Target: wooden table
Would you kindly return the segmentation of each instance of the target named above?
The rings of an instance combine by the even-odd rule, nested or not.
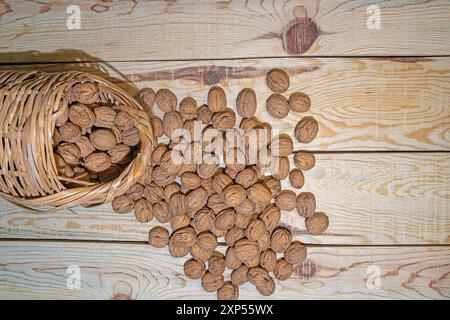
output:
[[[311,237],[305,232],[304,221],[294,212],[284,212],[282,220],[309,249],[306,263],[295,267],[294,275],[287,281],[277,283],[274,299],[450,299],[450,4],[447,0],[427,1],[383,1],[368,9],[369,1],[228,1],[214,2],[170,1],[165,2],[127,1],[79,1],[82,29],[68,30],[73,1],[43,2],[0,1],[0,69],[83,70],[108,76],[134,94],[141,87],[170,87],[180,98],[189,95],[204,103],[209,85],[223,85],[231,102],[243,86],[253,87],[258,95],[257,115],[282,132],[291,133],[301,114],[292,113],[284,120],[274,120],[265,112],[264,102],[269,93],[264,81],[267,70],[276,66],[287,70],[291,78],[291,91],[303,91],[311,97],[312,107],[310,112],[320,123],[319,137],[309,145],[296,144],[294,148],[315,151],[317,166],[307,173],[304,189],[316,193],[319,210],[329,213],[331,225],[324,235]],[[124,299],[214,299],[216,295],[203,292],[198,282],[183,277],[182,259],[171,258],[165,249],[155,249],[146,244],[148,229],[157,223],[139,224],[132,215],[117,215],[106,205],[89,209],[78,207],[58,213],[32,214],[0,201],[0,298]],[[80,270],[81,289],[72,289],[66,285],[74,270]],[[242,287],[241,298],[262,298],[250,284]],[[381,27],[372,29],[375,17],[379,7]]]

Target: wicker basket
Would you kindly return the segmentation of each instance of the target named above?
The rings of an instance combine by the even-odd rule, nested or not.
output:
[[[148,118],[139,103],[122,89],[100,77],[81,72],[48,73],[32,71],[25,72],[7,71],[0,73],[0,121],[2,136],[0,143],[0,196],[17,205],[36,212],[53,211],[66,207],[80,205],[91,206],[110,201],[116,196],[124,193],[139,177],[149,163],[154,140]],[[55,126],[55,121],[61,114],[68,101],[65,94],[75,83],[89,81],[97,83],[100,91],[100,100],[128,113],[133,119],[141,135],[140,152],[119,177],[110,182],[68,189],[63,184],[58,175],[53,154],[52,137]]]

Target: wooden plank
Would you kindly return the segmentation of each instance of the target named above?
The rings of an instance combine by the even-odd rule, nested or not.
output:
[[[294,212],[283,212],[283,223],[291,229],[298,239],[306,243],[317,244],[361,245],[450,244],[450,181],[450,153],[346,154],[316,154],[317,166],[304,174],[306,182],[302,191],[312,191],[317,197],[317,210],[327,212],[330,217],[330,227],[323,236],[309,236],[305,230],[304,220]],[[133,214],[121,215],[113,213],[109,203],[95,208],[78,207],[58,213],[38,214],[28,213],[1,200],[0,205],[0,238],[77,239],[103,240],[146,241],[149,228],[157,222],[142,224],[136,221]],[[284,182],[284,188],[290,188],[289,182]]]
[[[445,0],[426,1],[414,0],[396,0],[377,2],[372,12],[373,4],[362,0],[348,2],[343,0],[335,1],[242,1],[236,0],[224,2],[186,1],[145,1],[141,2],[129,1],[105,2],[93,4],[88,1],[78,2],[80,17],[80,29],[68,28],[74,21],[73,1],[65,0],[51,3],[10,1],[0,3],[0,62],[75,61],[79,59],[114,61],[120,60],[191,59],[262,57],[274,57],[294,55],[349,55],[446,55],[450,53],[450,4]],[[379,8],[380,28],[367,27]]]
[[[199,280],[189,280],[183,274],[182,265],[186,258],[177,259],[169,256],[165,249],[155,249],[147,245],[129,244],[105,244],[50,242],[0,242],[0,299],[103,299],[119,298],[132,299],[215,299],[215,294],[202,291]],[[270,299],[450,299],[450,251],[449,247],[308,247],[309,253],[306,262],[295,267],[295,272],[291,278],[283,282],[277,281],[277,289]],[[240,299],[264,299],[251,284],[247,283],[240,288]],[[80,289],[68,289],[67,284],[69,276],[73,273],[74,267],[79,267],[81,284]]]
[[[25,65],[3,66],[0,69],[34,69],[51,71],[74,70],[83,70],[103,75],[107,74],[131,93],[136,93],[138,88],[151,87],[156,90],[162,87],[167,87],[173,90],[180,100],[187,95],[196,98],[199,104],[205,103],[209,85],[219,84],[225,88],[230,106],[234,107],[235,99],[239,91],[246,86],[254,88],[258,96],[257,116],[261,119],[270,122],[275,130],[291,134],[300,118],[306,115],[312,115],[318,120],[320,127],[318,137],[312,142],[308,144],[295,143],[295,148],[326,151],[433,150],[450,150],[450,109],[448,105],[450,98],[450,58],[381,59],[338,59],[332,58],[310,59],[288,58],[290,59],[259,59],[212,61],[148,62],[113,63],[109,64],[84,63],[41,65]],[[281,67],[287,70],[291,77],[291,87],[287,94],[296,91],[303,91],[311,97],[312,105],[310,112],[304,114],[292,112],[282,120],[273,119],[265,110],[265,100],[271,94],[265,83],[266,72],[274,67]],[[155,113],[160,114],[159,109],[155,107]]]

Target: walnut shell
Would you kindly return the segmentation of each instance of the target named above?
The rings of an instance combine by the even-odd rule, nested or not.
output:
[[[203,124],[207,124],[211,122],[213,114],[206,104],[205,104],[198,108],[197,113],[197,118],[202,121]]]
[[[273,159],[274,165],[273,174],[272,172],[272,177],[280,181],[285,179],[288,177],[290,169],[290,163],[288,157],[278,157],[280,158],[275,158]]]
[[[82,136],[79,140],[74,143],[78,146],[78,147],[80,150],[80,157],[83,158],[84,158],[93,153],[96,149],[88,137],[84,136]]]
[[[223,111],[217,112],[213,114],[212,119],[212,126],[216,129],[223,131],[234,128],[234,127],[236,123],[236,116],[233,110],[229,108],[225,108]]]
[[[249,130],[254,128],[260,124],[260,122],[257,117],[253,116],[252,116],[248,118],[243,118],[240,123],[239,128],[244,131]]]
[[[153,209],[153,214],[157,221],[161,223],[165,223],[169,222],[170,218],[169,210],[168,208],[168,204],[164,201],[160,201],[162,202],[155,203]]]
[[[255,205],[252,201],[247,198],[238,206],[234,207],[235,211],[240,214],[247,216],[251,216],[255,211]]]
[[[74,143],[81,139],[82,134],[81,129],[81,128],[73,123],[67,122],[67,123],[59,127],[59,129],[60,139],[65,142]]]
[[[116,144],[112,149],[108,150],[108,154],[109,154],[111,158],[111,162],[115,164],[123,164],[127,163],[131,161],[131,147],[124,144]]]
[[[261,251],[266,250],[269,248],[270,248],[270,244],[271,240],[270,233],[267,231],[266,231],[256,240],[258,243],[258,245]]]
[[[210,251],[214,251],[217,247],[218,246],[218,242],[216,236],[212,233],[208,231],[205,231],[198,234],[196,242],[199,246],[206,250]]]
[[[265,182],[265,184],[270,191],[273,197],[274,196],[281,190],[281,184],[280,180],[274,179],[273,177],[269,177]]]
[[[157,138],[161,137],[164,133],[163,128],[163,123],[161,119],[159,117],[155,116],[151,116],[150,119],[150,124],[152,129],[153,135]]]
[[[290,245],[292,241],[292,236],[291,232],[287,229],[283,227],[277,227],[273,232],[271,238],[271,248],[276,252],[285,252],[288,248]]]
[[[93,172],[99,172],[103,171],[107,169],[111,166],[111,159],[109,155],[103,152],[95,152],[88,156],[85,160],[85,167],[89,170]]]
[[[197,165],[197,173],[201,178],[205,179],[213,177],[216,172],[218,168],[218,165],[215,163],[210,163],[212,164],[206,163],[200,163],[202,164]]]
[[[113,132],[107,129],[95,129],[90,135],[90,140],[96,149],[103,151],[107,151],[112,149],[112,148],[116,146],[117,141],[115,136]]]
[[[286,72],[280,69],[276,68],[274,68],[269,71],[266,76],[266,83],[269,88],[272,92],[281,93],[287,91],[290,85],[290,81],[289,77]]]
[[[241,228],[234,226],[229,229],[228,229],[226,234],[225,237],[225,241],[227,246],[234,246],[237,241],[244,238],[245,236],[244,230]]]
[[[171,228],[173,231],[186,227],[190,225],[190,218],[185,214],[178,214],[180,215],[175,215],[170,218],[170,224]]]
[[[257,181],[257,177],[256,170],[251,168],[245,168],[236,175],[235,182],[240,185],[244,188],[247,189]]]
[[[289,180],[292,187],[299,189],[303,187],[305,182],[303,173],[302,172],[300,169],[293,169],[289,174]]]
[[[289,102],[290,108],[292,111],[299,112],[305,112],[309,111],[311,104],[310,98],[307,94],[300,92],[293,92],[289,97]]]
[[[286,117],[289,113],[290,108],[288,100],[283,96],[279,94],[273,93],[266,101],[266,109],[269,114],[273,117],[277,119],[282,119]]]
[[[235,210],[234,210],[230,208],[222,211],[217,215],[214,226],[218,229],[221,230],[227,230],[233,226],[235,222],[235,214],[236,216]]]
[[[245,231],[245,236],[246,234],[247,239],[251,240],[256,241],[266,232],[266,226],[264,222],[259,219],[255,219],[250,221]]]
[[[190,253],[192,256],[194,258],[200,261],[205,262],[211,257],[212,253],[212,252],[200,247],[196,242],[195,244],[190,247]]]
[[[190,248],[186,246],[179,246],[177,245],[173,242],[169,240],[169,251],[170,255],[176,258],[178,258],[186,256],[190,252]]]
[[[172,139],[172,135],[175,134],[175,130],[180,129],[182,128],[183,124],[183,120],[180,114],[176,111],[171,111],[167,113],[166,113],[163,118],[163,131],[166,136]]]
[[[161,201],[164,197],[164,189],[160,186],[159,186],[154,183],[149,183],[151,184],[146,185],[143,191],[143,197],[147,199],[151,204],[155,204]]]
[[[260,258],[260,266],[269,272],[272,272],[275,268],[275,267],[277,260],[277,254],[271,249],[267,249],[261,253]]]
[[[86,133],[93,125],[95,120],[95,116],[91,109],[86,106],[82,104],[75,104],[70,107],[69,114],[69,118],[72,123],[80,127],[81,128],[83,133]]]
[[[215,275],[210,272],[211,271],[205,271],[207,272],[203,275],[201,283],[203,288],[206,292],[212,292],[216,291],[222,287],[224,283],[224,280],[223,275]]]
[[[226,187],[231,185],[232,183],[233,185],[233,179],[232,181],[231,177],[224,173],[219,173],[215,175],[212,180],[212,185],[211,185],[213,189],[216,193],[222,193],[222,192]]]
[[[229,282],[225,282],[223,286],[217,290],[217,296],[218,300],[238,300],[239,298],[239,288],[228,281]]]
[[[248,225],[252,218],[252,215],[245,215],[238,213],[236,213],[235,218],[235,226],[241,228],[245,229]]]
[[[223,274],[225,270],[225,258],[223,254],[216,251],[215,253],[214,251],[208,261],[208,270],[213,274],[218,276]]]
[[[248,273],[247,273],[249,281],[256,286],[257,289],[259,293],[265,296],[272,295],[275,290],[275,283],[266,270],[260,267],[256,267],[249,269]]]
[[[227,103],[226,95],[224,91],[221,87],[216,86],[212,86],[208,92],[207,103],[209,110],[214,113],[223,111],[226,107]]]
[[[132,211],[134,207],[134,202],[129,196],[125,195],[121,195],[113,199],[112,203],[112,207],[115,212],[120,213],[128,213]]]
[[[241,261],[245,261],[254,259],[255,258],[260,255],[260,250],[257,242],[246,239],[241,239],[236,242],[234,248],[235,254],[237,258]]]
[[[119,111],[115,119],[115,123],[116,127],[120,130],[128,130],[132,129],[135,125],[133,120],[126,111]]]
[[[313,235],[317,235],[321,234],[326,231],[329,225],[329,219],[327,215],[325,213],[321,212],[317,212],[312,215],[311,216],[306,218],[305,221],[306,228],[309,233]]]
[[[164,169],[159,166],[155,166],[153,170],[153,179],[154,183],[160,186],[164,187],[174,182],[177,176],[177,174],[168,174]]]
[[[168,150],[168,146],[162,143],[160,143],[153,149],[151,157],[151,163],[154,165],[160,165],[162,157]]]
[[[117,115],[117,113],[113,108],[106,106],[101,106],[97,107],[93,110],[96,118],[94,124],[94,126],[102,128],[112,128],[115,124],[115,119]]]
[[[195,230],[191,227],[184,227],[173,232],[170,238],[170,241],[176,246],[189,247],[193,245],[196,241],[196,234]]]
[[[214,220],[215,218],[212,212],[207,208],[203,208],[196,212],[193,218],[192,225],[195,229],[197,232],[201,232],[209,230],[214,226]]]
[[[196,173],[192,172],[185,172],[187,173],[183,173],[180,177],[181,186],[186,190],[192,190],[201,187],[201,184],[202,180]]]
[[[255,183],[247,189],[248,198],[254,203],[257,205],[267,205],[271,202],[272,198],[272,195],[270,191],[267,187],[260,183]]]
[[[301,192],[297,197],[297,201],[296,205],[297,211],[299,215],[305,218],[307,218],[313,215],[316,209],[316,200],[314,195],[310,192]]]
[[[188,215],[192,216],[203,207],[207,204],[208,194],[206,190],[202,187],[193,190],[188,193],[185,198],[185,207],[187,211]]]
[[[70,143],[62,143],[57,147],[56,152],[58,154],[63,158],[66,164],[73,165],[78,165],[80,162],[81,151],[77,145]]]
[[[137,183],[135,183],[130,187],[126,193],[132,200],[136,201],[142,198],[144,191],[144,187],[141,185]]]
[[[306,248],[301,242],[297,241],[293,241],[284,254],[284,257],[286,261],[294,265],[303,262],[306,258],[307,254],[307,250]]]
[[[140,139],[140,135],[139,131],[136,127],[132,127],[131,129],[121,131],[120,136],[121,141],[126,145],[131,146],[129,147],[135,146],[139,144],[141,140]]]
[[[236,109],[238,113],[241,117],[248,118],[254,116],[255,113],[257,108],[257,104],[256,95],[254,90],[249,88],[243,88],[239,93],[236,100]]]
[[[173,111],[176,108],[177,104],[177,98],[175,94],[171,91],[168,89],[163,88],[163,89],[158,90],[157,94],[156,95],[156,103],[160,109],[162,111],[166,113]]]
[[[297,168],[307,171],[313,168],[315,164],[315,157],[313,153],[308,152],[299,151],[295,153],[294,158],[294,163]]]
[[[72,86],[69,96],[71,101],[77,101],[83,104],[91,104],[98,101],[99,99],[100,92],[98,87],[96,83],[90,82],[86,82],[82,83],[78,83]]]
[[[177,192],[172,195],[169,200],[169,211],[170,211],[172,215],[183,214],[187,213],[186,212],[186,206],[185,195],[180,192]]]
[[[222,211],[228,208],[228,207],[224,202],[223,198],[221,194],[213,194],[209,196],[207,204],[207,207],[211,209],[211,211],[215,214],[217,214]]]
[[[292,274],[293,270],[293,265],[288,262],[285,259],[282,258],[278,259],[275,265],[275,268],[273,272],[275,277],[276,278],[283,281],[288,279]]]
[[[296,201],[297,195],[291,190],[282,190],[275,198],[275,203],[281,210],[290,211],[294,210],[296,206]]]
[[[205,272],[205,266],[203,262],[191,258],[184,263],[184,272],[187,277],[191,279],[198,279],[202,278]]]
[[[294,130],[294,134],[297,140],[302,143],[310,143],[317,135],[319,128],[317,121],[312,117],[311,116],[307,116],[303,118],[297,123],[297,124]]]
[[[269,147],[271,151],[272,156],[281,157],[286,157],[290,155],[293,151],[293,142],[290,136],[284,133],[277,136],[273,139],[272,140]]]
[[[242,263],[236,256],[234,247],[228,247],[227,252],[226,250],[225,261],[226,267],[231,270],[234,270],[238,268],[242,265]]]
[[[196,117],[197,113],[197,103],[194,98],[190,97],[186,97],[180,102],[179,106],[179,110],[182,117],[187,120],[193,119]]]
[[[247,273],[249,269],[246,265],[242,265],[236,269],[232,271],[231,276],[231,281],[234,285],[239,286],[244,284],[249,281],[248,280]]]
[[[164,191],[164,200],[167,202],[169,202],[171,196],[175,193],[179,192],[181,188],[180,185],[176,182],[175,182],[165,186]]]
[[[134,208],[135,216],[138,221],[142,223],[150,222],[153,218],[153,208],[149,202],[146,199],[142,198],[135,202]]]
[[[140,90],[136,96],[137,99],[147,114],[150,115],[152,111],[156,99],[156,95],[153,89],[149,88],[144,88]]]
[[[239,206],[246,198],[246,191],[242,186],[237,184],[233,184],[228,186],[224,188],[222,194],[225,204],[231,207]]]

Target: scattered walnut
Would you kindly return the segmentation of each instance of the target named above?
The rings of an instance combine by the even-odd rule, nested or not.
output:
[[[184,272],[187,277],[191,279],[198,279],[202,278],[205,272],[205,266],[203,262],[191,258],[184,263]]]
[[[271,142],[269,147],[272,153],[272,156],[281,157],[286,157],[290,155],[292,153],[293,149],[293,142],[290,136],[286,134],[283,133],[275,137]]]
[[[208,107],[210,111],[214,113],[223,111],[226,107],[227,103],[227,101],[225,93],[223,89],[217,86],[215,86],[210,88],[208,95],[207,102]]]
[[[269,97],[266,102],[266,109],[269,114],[273,117],[277,119],[281,119],[286,117],[288,114],[290,109],[288,100],[283,96],[275,93],[270,96]]]
[[[305,221],[306,228],[309,233],[313,235],[317,235],[321,234],[326,231],[329,225],[329,219],[327,215],[325,213],[321,212],[317,212],[312,215],[306,218]]]
[[[296,206],[296,200],[297,196],[296,196],[295,192],[294,192],[290,190],[282,190],[275,198],[275,203],[281,210],[290,211],[294,210]]]
[[[248,197],[251,201],[257,205],[267,205],[271,202],[272,196],[270,191],[267,187],[260,183],[256,183],[254,184],[248,188],[247,193],[248,193]]]
[[[241,185],[235,184],[228,186],[224,188],[222,194],[224,201],[227,206],[233,207],[238,206],[245,200],[246,196],[246,191]]]
[[[177,103],[177,98],[173,92],[172,92],[168,89],[161,89],[157,92],[156,97],[156,102],[161,111],[167,113],[172,111],[176,109]]]
[[[303,187],[304,185],[304,176],[301,170],[299,169],[293,169],[289,174],[289,180],[292,187],[299,189]]]
[[[183,98],[179,105],[179,110],[182,117],[187,120],[190,120],[195,118],[197,114],[197,104],[194,98],[190,97]]]
[[[238,268],[242,265],[242,263],[236,256],[234,247],[228,247],[227,252],[226,250],[225,261],[226,267],[231,270],[234,270]]]
[[[198,108],[197,113],[197,118],[202,121],[203,124],[207,124],[211,122],[213,114],[211,110],[209,110],[208,106],[205,104]]]
[[[291,232],[287,229],[283,227],[277,227],[273,232],[271,238],[271,248],[276,252],[285,252],[288,248],[290,245],[292,241],[292,237]]]
[[[291,276],[293,269],[293,265],[286,261],[285,259],[281,258],[282,259],[278,259],[275,265],[275,267],[273,272],[275,277],[279,280],[286,280]]]
[[[245,261],[250,260],[255,258],[260,255],[260,250],[257,242],[246,239],[241,239],[236,242],[234,247],[234,251],[237,258],[241,261]]]
[[[140,103],[147,114],[150,115],[152,111],[156,99],[156,95],[153,89],[149,88],[142,88],[138,93],[136,98]]]
[[[186,227],[188,227],[190,224],[190,218],[185,214],[181,214],[177,215],[173,215],[170,219],[170,224],[173,231]]]
[[[309,96],[304,93],[300,92],[294,92],[290,95],[289,99],[289,103],[291,111],[300,112],[306,112],[310,109],[311,103]]]
[[[316,209],[316,200],[314,195],[310,192],[301,192],[297,197],[297,201],[296,205],[297,211],[299,215],[305,218],[307,218],[313,215]]]
[[[149,244],[155,247],[160,248],[167,246],[169,242],[169,233],[167,229],[163,227],[159,226],[157,226],[152,228],[149,232],[148,236],[148,240]]]
[[[239,288],[228,281],[224,283],[222,287],[218,289],[217,294],[218,301],[219,300],[237,300],[239,297]]]
[[[225,270],[225,258],[223,254],[219,252],[215,252],[214,251],[208,261],[208,269],[213,275],[217,275],[218,276],[223,274]]]
[[[216,216],[215,225],[216,228],[220,230],[227,230],[232,227],[235,223],[235,210],[234,210],[230,208],[222,211]]]
[[[202,278],[202,285],[203,289],[207,292],[212,292],[216,291],[222,287],[224,283],[224,280],[223,275],[215,275],[210,272],[211,271],[206,271]]]
[[[247,88],[245,88],[240,91],[236,100],[236,109],[238,113],[241,117],[248,118],[254,116],[257,106],[256,95],[253,89]]]
[[[155,203],[153,209],[153,214],[157,221],[161,223],[165,223],[169,222],[170,218],[169,210],[168,208],[168,204],[164,201],[160,201],[162,202]]]
[[[152,129],[153,135],[157,138],[161,137],[164,133],[163,129],[163,125],[162,121],[159,117],[155,116],[151,116],[150,120],[150,124]]]
[[[290,83],[289,77],[286,72],[280,69],[274,68],[276,69],[271,69],[267,74],[266,79],[266,83],[270,90],[277,93],[282,93],[288,90]]]
[[[236,122],[236,116],[233,110],[229,108],[225,108],[225,109],[219,112],[214,113],[212,117],[212,123],[213,127],[219,130],[224,131],[228,129],[232,129],[234,126]]]
[[[297,168],[307,171],[313,168],[315,164],[315,158],[314,154],[307,152],[300,151],[295,153],[294,158],[294,163]]]
[[[138,200],[137,200],[134,206],[134,210],[136,218],[139,222],[144,223],[151,221],[153,218],[153,208],[149,202],[146,199],[142,198]]]
[[[236,269],[232,271],[231,276],[231,281],[234,285],[239,286],[244,284],[249,281],[248,280],[247,273],[249,269],[246,265],[242,265]]]
[[[227,230],[225,237],[225,239],[226,245],[230,247],[230,246],[234,246],[237,241],[244,238],[245,236],[244,230],[243,229],[236,226],[234,226]]]
[[[275,252],[271,249],[267,249],[261,253],[260,258],[260,266],[266,270],[266,271],[271,272],[275,269],[275,267],[277,260],[277,256]]]
[[[255,220],[250,221],[245,231],[245,236],[246,234],[247,239],[251,240],[256,241],[261,237],[263,236],[266,231],[266,226],[264,222],[262,220],[258,219],[253,219]]]
[[[302,262],[306,259],[307,253],[306,247],[300,242],[298,241],[293,241],[284,254],[286,261],[294,265]]]
[[[129,196],[125,195],[121,195],[113,199],[112,203],[112,207],[115,212],[120,213],[128,213],[132,211],[134,207],[134,202]]]
[[[89,138],[85,136],[82,136],[79,140],[74,143],[78,146],[78,147],[80,150],[80,157],[83,158],[84,158],[91,154],[96,150],[94,146],[91,142]]]
[[[319,128],[317,121],[312,117],[308,116],[301,119],[296,126],[294,130],[294,133],[297,140],[302,143],[310,143],[317,135]]]

